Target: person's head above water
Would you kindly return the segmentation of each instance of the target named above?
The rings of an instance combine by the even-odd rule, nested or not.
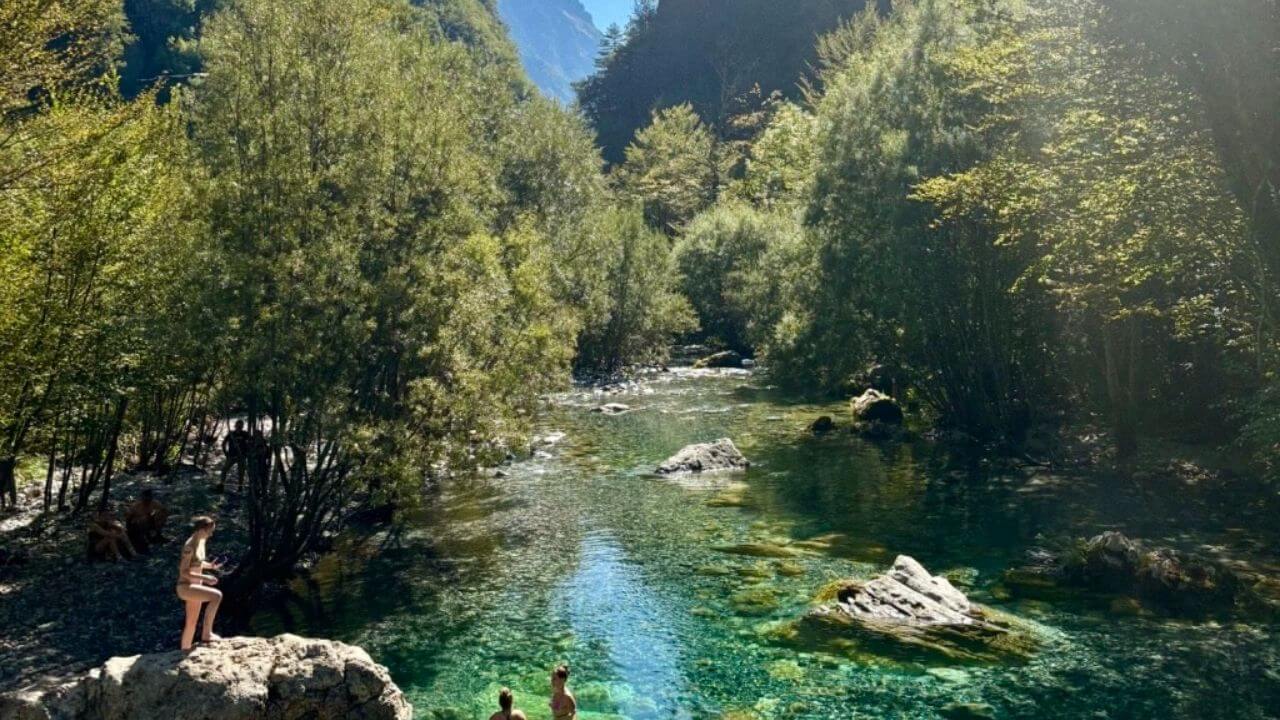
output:
[[[551,680],[553,688],[557,690],[562,689],[566,683],[570,674],[570,670],[568,664],[560,664],[555,667],[552,673]]]
[[[498,701],[501,709],[505,712],[510,712],[513,704],[513,696],[512,691],[508,688],[505,687],[500,690]]]
[[[205,515],[201,515],[192,518],[192,527],[193,535],[206,538],[212,535],[216,525],[216,521],[213,517]]]

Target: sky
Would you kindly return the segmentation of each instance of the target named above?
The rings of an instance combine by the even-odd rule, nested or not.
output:
[[[624,26],[631,12],[635,0],[580,0],[591,15],[597,27],[603,31],[612,23],[616,23],[620,26]]]

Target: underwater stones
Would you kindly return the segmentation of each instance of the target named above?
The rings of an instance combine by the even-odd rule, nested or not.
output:
[[[535,438],[532,444],[536,447],[548,447],[553,446],[559,443],[566,437],[566,433],[561,431],[554,431],[547,434]]]
[[[752,586],[735,593],[730,599],[731,604],[736,612],[743,615],[764,615],[774,611],[780,607],[779,594],[777,590],[767,586]]]
[[[1039,550],[1031,552],[1025,565],[1006,571],[1003,578],[1004,585],[1018,595],[1041,597],[1059,594],[1066,588],[1131,597],[1172,612],[1194,614],[1232,607],[1241,591],[1241,582],[1232,570],[1209,560],[1185,554],[1166,547],[1152,548],[1117,531],[1108,531],[1088,539],[1078,540],[1072,548],[1060,553]],[[1132,604],[1119,603],[1112,606],[1120,614],[1132,614],[1135,610]]]
[[[845,535],[838,533],[828,533],[792,543],[794,547],[801,548],[818,552],[825,552],[829,551],[837,544],[845,540]]]
[[[662,463],[656,469],[656,473],[662,475],[740,470],[747,468],[750,464],[730,439],[722,438],[713,442],[690,445],[685,447]]]
[[[630,406],[620,403],[608,403],[603,405],[593,408],[591,412],[606,415],[619,415],[627,413],[631,410]]]
[[[811,423],[808,427],[809,432],[816,434],[824,434],[832,431],[837,427],[831,417],[825,415],[819,417]]]
[[[997,717],[993,707],[985,703],[967,702],[953,702],[941,707],[940,714],[948,720],[993,720]]]
[[[949,684],[964,684],[970,681],[971,677],[969,673],[957,668],[942,667],[938,668],[930,668],[925,672],[929,675]]]
[[[791,561],[780,561],[775,564],[777,574],[784,577],[796,577],[804,575],[806,571],[805,567],[798,563]]]
[[[738,369],[743,367],[743,357],[737,352],[731,350],[727,350],[709,355],[696,361],[693,366],[695,369],[728,368]]]
[[[745,542],[741,543],[718,545],[713,548],[719,552],[730,554],[764,558],[794,558],[803,554],[798,550],[778,544],[762,542]]]
[[[742,507],[746,505],[745,497],[749,487],[746,483],[733,483],[711,498],[706,501],[705,505],[709,507]]]
[[[853,636],[883,642],[888,651],[922,651],[957,660],[990,661],[1028,656],[1036,644],[1029,631],[1016,619],[972,603],[944,578],[931,575],[913,558],[900,554],[888,571],[866,582],[846,581],[834,589],[835,600],[811,610],[803,622],[808,634],[828,637]]]
[[[773,578],[775,573],[774,567],[763,561],[758,561],[750,565],[746,565],[738,568],[737,573],[739,576],[749,580],[764,580]]]
[[[804,674],[803,668],[794,660],[779,660],[769,663],[766,667],[767,671],[770,677],[776,680],[793,681],[800,680]]]

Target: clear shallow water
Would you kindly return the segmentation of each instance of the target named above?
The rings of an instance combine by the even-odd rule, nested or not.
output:
[[[543,427],[568,434],[544,456],[509,467],[510,477],[459,480],[397,531],[348,545],[254,620],[258,632],[293,631],[357,642],[386,665],[422,718],[488,718],[500,687],[509,685],[532,720],[547,718],[548,670],[567,660],[582,718],[934,718],[948,702],[986,702],[1000,718],[1270,718],[1280,714],[1280,636],[1266,620],[1240,618],[1199,622],[1115,616],[1088,604],[996,600],[999,573],[1044,539],[1089,534],[1109,528],[1262,564],[1274,564],[1277,522],[1267,508],[1221,497],[1213,503],[1187,488],[1146,489],[1108,478],[1001,477],[977,467],[955,467],[928,445],[879,448],[841,433],[813,439],[803,429],[818,414],[842,415],[842,407],[791,404],[747,378],[678,373],[651,384],[646,392],[600,399],[581,392],[560,398]],[[901,553],[913,555],[933,572],[949,572],[970,596],[1037,623],[1046,641],[1033,661],[1021,665],[969,666],[885,658],[855,650],[837,655],[781,644],[770,631],[803,613],[820,587],[835,578],[874,575]],[[731,436],[754,464],[749,472],[708,482],[673,482],[648,475],[655,464],[686,444]],[[742,542],[788,544],[798,555],[783,559],[748,557],[721,551]],[[587,409],[607,400],[628,403],[635,411],[615,418],[592,414]]]

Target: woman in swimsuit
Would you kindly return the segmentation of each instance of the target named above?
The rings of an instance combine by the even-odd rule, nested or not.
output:
[[[569,669],[567,665],[561,664],[554,669],[551,676],[551,683],[553,691],[550,706],[554,720],[576,720],[576,700],[572,693],[568,691],[566,685],[569,674]]]
[[[492,715],[490,720],[526,720],[526,716],[521,710],[513,709],[513,695],[511,690],[504,687],[499,694],[499,699],[500,711]]]
[[[219,581],[215,575],[204,574],[206,570],[219,570],[222,564],[206,562],[206,542],[215,529],[215,520],[208,516],[198,516],[192,519],[193,532],[182,548],[176,593],[185,602],[186,616],[181,642],[181,650],[191,650],[202,607],[207,603],[208,607],[205,617],[201,641],[206,643],[222,638],[211,632],[222,597],[222,592],[212,587]]]

